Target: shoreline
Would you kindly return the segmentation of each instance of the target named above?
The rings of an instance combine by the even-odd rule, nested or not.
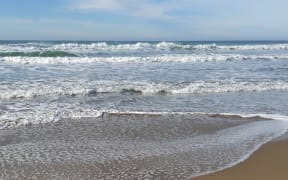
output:
[[[273,179],[282,180],[286,180],[288,177],[288,173],[287,169],[288,163],[288,138],[287,134],[265,144],[261,147],[255,152],[246,160],[232,167],[220,171],[205,175],[193,178],[190,180],[232,180],[230,179],[237,180],[255,180],[259,179],[264,180],[269,180]]]

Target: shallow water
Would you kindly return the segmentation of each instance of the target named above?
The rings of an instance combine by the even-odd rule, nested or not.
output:
[[[176,179],[183,179],[210,171],[217,170],[230,166],[252,153],[259,145],[285,132],[288,126],[286,122],[265,119],[257,117],[248,117],[214,114],[143,114],[106,114],[98,118],[81,118],[77,120],[66,119],[56,123],[30,126],[1,131],[0,148],[1,179],[21,179],[25,178],[46,179],[78,179]]]

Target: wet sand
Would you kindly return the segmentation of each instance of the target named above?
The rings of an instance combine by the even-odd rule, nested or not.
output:
[[[288,180],[288,139],[283,140],[283,138],[276,141],[271,142],[266,144],[252,155],[249,159],[231,168],[222,171],[199,177],[193,178],[193,180],[232,180],[230,179],[237,180],[259,180],[257,179],[266,180]]]
[[[231,121],[230,118],[222,117],[212,117],[200,114],[192,115],[152,115],[106,114],[101,117],[95,118],[64,119],[58,122],[26,126],[20,126],[16,128],[0,130],[0,179],[70,179],[74,180],[83,179],[160,179],[170,180],[181,179],[186,179],[194,173],[195,174],[199,171],[206,171],[207,167],[206,165],[210,162],[210,168],[216,166],[221,159],[225,160],[229,152],[218,155],[218,151],[225,151],[224,141],[227,136],[236,136],[247,129],[254,128],[249,119],[239,117]],[[241,148],[241,145],[235,144],[235,151]],[[210,142],[214,139],[214,145]],[[233,127],[233,131],[228,131]]]
[[[183,180],[202,172],[206,172],[223,164],[229,164],[243,155],[254,141],[261,136],[268,137],[266,133],[271,127],[273,133],[273,128],[281,129],[283,124],[276,121],[258,121],[252,122],[248,119],[237,117],[231,121],[229,117],[213,117],[201,114],[187,115],[170,115],[154,116],[149,115],[105,114],[104,116],[96,118],[64,119],[58,122],[26,126],[20,126],[16,128],[0,130],[0,179],[108,179],[148,179]]]

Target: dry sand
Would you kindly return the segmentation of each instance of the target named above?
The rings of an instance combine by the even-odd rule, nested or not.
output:
[[[231,168],[218,172],[203,176],[192,179],[195,180],[288,180],[288,140],[280,140],[271,142],[265,145],[257,151],[247,160]]]

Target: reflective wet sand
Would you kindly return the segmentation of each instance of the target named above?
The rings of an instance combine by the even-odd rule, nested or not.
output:
[[[98,118],[67,119],[56,123],[18,127],[14,129],[0,130],[0,178],[5,179],[122,179],[186,179],[195,175],[223,168],[231,165],[255,150],[260,145],[268,139],[276,136],[282,125],[276,122],[257,118],[246,118],[235,116],[214,116],[202,114],[172,115],[156,115],[106,114],[102,117]],[[262,131],[266,127],[270,127],[271,131]]]

